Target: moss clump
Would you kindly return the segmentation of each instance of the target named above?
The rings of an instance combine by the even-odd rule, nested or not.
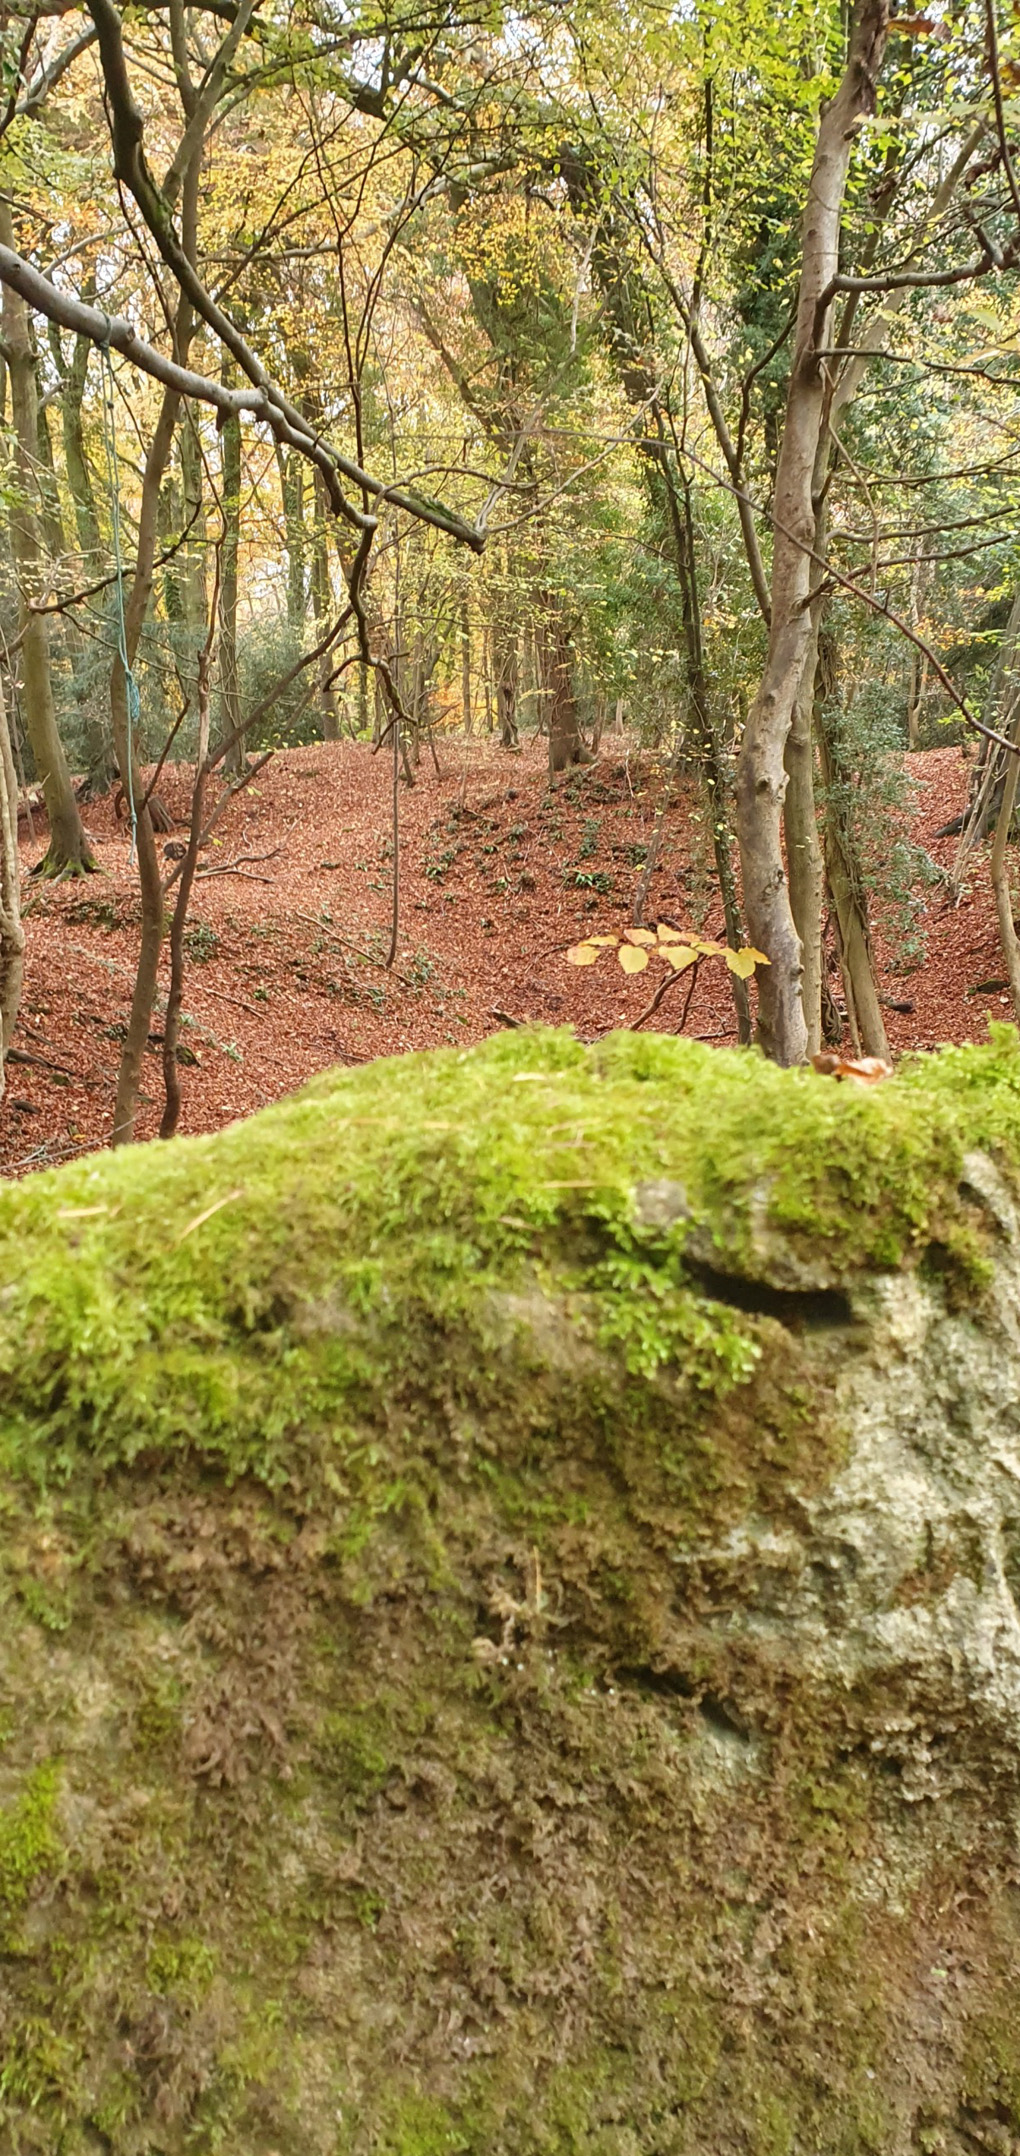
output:
[[[983,1147],[1009,1183],[1020,1155],[1020,1053],[1012,1035],[908,1069],[870,1095],[674,1041],[623,1036],[586,1051],[566,1034],[538,1033],[324,1077],[292,1100],[216,1137],[88,1161],[0,1193],[0,1728],[0,1917],[8,1958],[0,2028],[0,2142],[30,2156],[521,2156],[837,2156],[918,2148],[970,2108],[1001,2118],[1012,2099],[998,1974],[1013,1954],[1011,1769],[946,1701],[955,1662],[924,1661],[917,1628],[946,1595],[984,1592],[983,1543],[963,1565],[961,1532],[920,1542],[902,1593],[881,1582],[889,1623],[914,1626],[894,1686],[827,1614],[846,1563],[838,1532],[805,1528],[857,1442],[839,1400],[847,1367],[868,1361],[874,1276],[892,1265],[914,1275],[946,1322],[978,1335],[1001,1234],[962,1176],[965,1153]],[[944,1801],[905,1804],[895,1755],[916,1733],[953,1763]],[[950,1910],[959,1981],[933,2035],[926,2002]]]
[[[59,1847],[53,1817],[57,1791],[57,1769],[53,1763],[43,1763],[27,1776],[23,1789],[11,1803],[0,1810],[0,1939],[8,1951],[14,1943],[17,1921],[24,1910],[33,1886],[57,1857]]]

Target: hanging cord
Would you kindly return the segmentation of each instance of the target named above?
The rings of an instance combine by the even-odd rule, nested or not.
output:
[[[137,844],[137,812],[134,793],[133,763],[135,730],[140,718],[140,691],[129,661],[127,648],[123,566],[121,538],[119,468],[117,451],[114,397],[114,381],[109,338],[99,346],[102,382],[103,426],[108,485],[111,502],[117,612],[118,651],[124,673],[127,717],[127,758],[126,787],[129,811],[131,839],[129,867],[134,866]]]

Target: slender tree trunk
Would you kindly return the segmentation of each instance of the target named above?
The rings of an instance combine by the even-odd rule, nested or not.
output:
[[[460,636],[462,724],[465,734],[470,736],[472,728],[471,677],[471,628],[469,602],[466,593],[461,602]]]
[[[197,686],[199,659],[204,646],[207,628],[206,520],[204,475],[196,411],[185,406],[178,434],[181,475],[183,520],[187,536],[184,543],[181,582],[183,609],[184,646],[180,671],[189,711],[197,709]]]
[[[733,864],[729,782],[704,662],[698,571],[690,484],[681,472],[679,494],[675,466],[671,464],[660,421],[656,458],[649,468],[650,478],[662,491],[673,541],[674,561],[680,589],[690,715],[699,754],[700,772],[708,802],[717,877],[723,908],[727,942],[733,950],[743,946],[744,934]],[[750,1045],[752,1033],[747,982],[732,973],[729,977],[740,1045]],[[682,729],[677,736],[677,756],[682,742]]]
[[[960,839],[953,868],[954,881],[959,882],[970,854],[998,816],[1009,764],[1014,760],[995,744],[983,737],[969,790],[969,799],[962,823]],[[1014,666],[1020,627],[1020,594],[1019,590],[1014,598],[989,686],[985,712],[990,723],[996,727]]]
[[[583,742],[573,678],[572,654],[569,636],[564,625],[561,612],[554,599],[548,597],[545,603],[546,618],[543,638],[545,683],[548,707],[550,776],[577,764],[594,762],[592,753]]]
[[[518,739],[518,722],[517,713],[519,678],[519,659],[517,636],[501,618],[493,624],[492,643],[495,673],[496,703],[502,747],[509,748],[516,746]]]
[[[198,703],[198,737],[187,849],[181,870],[170,930],[170,979],[164,1025],[163,1066],[165,1105],[159,1135],[163,1140],[174,1136],[179,1122],[181,1103],[178,1049],[185,974],[184,936],[190,900],[198,863],[208,777],[209,741],[209,641],[199,660],[197,691]]]
[[[112,1135],[113,1146],[133,1142],[143,1058],[148,1042],[156,994],[159,958],[164,932],[163,895],[155,835],[148,805],[138,809],[135,837],[137,852],[142,921],[138,965],[118,1075]],[[125,606],[125,637],[129,663],[133,664],[151,593],[160,489],[172,446],[180,399],[175,392],[166,390],[144,466],[135,571]],[[143,804],[144,784],[136,746],[130,739],[127,680],[119,652],[111,670],[111,718],[121,780],[125,794]],[[182,300],[177,317],[177,349],[185,353],[191,337],[181,335],[182,325],[190,331],[190,310]]]
[[[1014,922],[1007,863],[1007,844],[1016,800],[1018,779],[1020,775],[1020,758],[1014,753],[1010,758],[990,856],[990,875],[995,902],[1002,951],[1006,966],[1015,1015],[1020,1019],[1020,947]]]
[[[327,542],[326,507],[321,481],[316,473],[315,490],[315,519],[311,587],[317,641],[321,639],[329,625],[332,609],[332,595],[329,579]],[[326,653],[319,665],[319,695],[323,740],[339,741],[340,733],[336,697],[331,677],[334,660],[330,653]]]
[[[823,958],[821,926],[824,872],[815,798],[813,709],[817,660],[817,631],[815,627],[805,664],[784,757],[788,785],[783,810],[791,910],[803,953],[802,993],[808,1057],[821,1047]]]
[[[277,445],[277,462],[280,479],[287,561],[287,620],[291,629],[299,633],[304,627],[306,607],[306,537],[304,513],[304,459],[295,451],[288,451],[281,445]]]
[[[142,921],[138,964],[117,1082],[112,1139],[114,1147],[134,1140],[142,1064],[156,999],[159,957],[164,933],[163,893],[153,824],[148,805],[138,811],[136,835]],[[180,405],[180,395],[167,389],[164,393],[143,471],[134,574],[125,605],[125,641],[129,665],[134,662],[151,595],[162,486],[173,443]],[[111,673],[111,716],[121,778],[124,793],[142,805],[144,798],[142,774],[132,749],[128,713],[128,689],[123,663],[118,652]],[[183,178],[181,215],[184,244],[193,259],[196,245],[198,184],[201,144],[196,145]],[[182,296],[177,307],[173,345],[182,365],[187,365],[194,320],[189,303]]]
[[[93,486],[85,450],[82,413],[92,343],[81,334],[75,337],[70,364],[65,372],[61,400],[61,421],[65,469],[72,500],[82,569],[88,581],[97,575],[101,552],[98,517]],[[91,303],[94,298],[94,285],[86,285],[82,296]]]
[[[808,1031],[803,1002],[803,951],[792,909],[781,847],[783,806],[788,783],[785,755],[811,645],[810,587],[816,514],[812,483],[825,416],[825,374],[819,351],[827,342],[831,307],[821,303],[837,267],[841,214],[852,143],[859,120],[872,109],[888,30],[889,0],[858,0],[852,23],[848,61],[840,88],[820,120],[804,218],[795,342],[773,502],[774,537],[769,648],[763,679],[747,722],[738,763],[736,802],[745,905],[751,942],[767,953],[771,964],[758,973],[758,1037],[767,1054],[782,1064],[799,1063],[808,1053]]]
[[[231,416],[221,428],[221,489],[223,532],[221,547],[218,622],[219,648],[220,726],[222,740],[231,741],[241,723],[237,649],[238,575],[241,475],[241,430],[239,414]],[[244,767],[244,744],[239,737],[225,753],[224,769],[235,774]],[[202,711],[203,669],[200,665],[199,696],[199,738],[208,715]],[[226,386],[230,386],[234,368],[225,360],[221,372]],[[205,750],[197,755],[196,770],[204,763]]]
[[[848,1014],[855,1048],[862,1047],[865,1054],[891,1060],[871,954],[870,939],[860,886],[832,800],[825,817],[825,869],[838,923],[840,956]],[[832,795],[834,770],[822,712],[818,711],[818,742],[823,784]]]
[[[21,920],[20,895],[20,864],[18,846],[18,790],[5,705],[0,691],[0,1099],[3,1095],[5,1060],[19,1009],[24,969],[25,936]]]
[[[73,508],[83,583],[87,584],[99,577],[102,551],[95,496],[85,450],[82,411],[92,342],[79,334],[74,340],[70,364],[64,368],[59,336],[55,336],[62,369],[61,421],[64,462]],[[110,729],[106,717],[95,710],[87,690],[80,689],[78,699],[86,751],[88,794],[104,795],[114,782],[116,763]],[[94,299],[94,280],[88,281],[82,295],[90,304]]]
[[[42,534],[58,590],[65,588],[68,552],[48,412],[39,395],[37,375],[36,390],[37,416],[37,466]]]
[[[2,323],[10,375],[16,444],[15,465],[19,499],[11,509],[11,535],[19,590],[23,716],[49,817],[50,841],[40,872],[51,875],[84,873],[95,866],[84,832],[57,723],[50,656],[48,617],[31,606],[45,582],[45,565],[38,519],[32,504],[37,498],[37,398],[36,369],[27,309],[20,297],[7,285],[3,286]],[[14,242],[11,207],[0,200],[0,243],[12,248]]]

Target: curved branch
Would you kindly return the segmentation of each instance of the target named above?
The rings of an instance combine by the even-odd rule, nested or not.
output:
[[[379,505],[387,503],[436,527],[481,553],[485,536],[439,504],[382,483],[313,435],[304,422],[294,427],[264,386],[233,389],[185,367],[141,338],[130,323],[63,292],[15,250],[0,245],[0,280],[19,293],[30,307],[65,329],[81,334],[100,347],[108,344],[142,371],[183,396],[211,405],[225,420],[246,411],[267,424],[277,440],[282,441],[321,466],[320,458],[328,459]],[[360,531],[376,529],[377,517],[366,517],[344,498],[341,512]]]

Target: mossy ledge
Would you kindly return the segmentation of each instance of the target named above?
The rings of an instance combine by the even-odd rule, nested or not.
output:
[[[549,1031],[324,1076],[292,1099],[215,1137],[91,1159],[0,1193],[0,2149],[19,2156],[915,2156],[1020,2151],[1020,1224],[1020,1046],[1002,1027],[987,1045],[917,1061],[871,1093],[666,1039],[617,1036],[590,1050]]]

